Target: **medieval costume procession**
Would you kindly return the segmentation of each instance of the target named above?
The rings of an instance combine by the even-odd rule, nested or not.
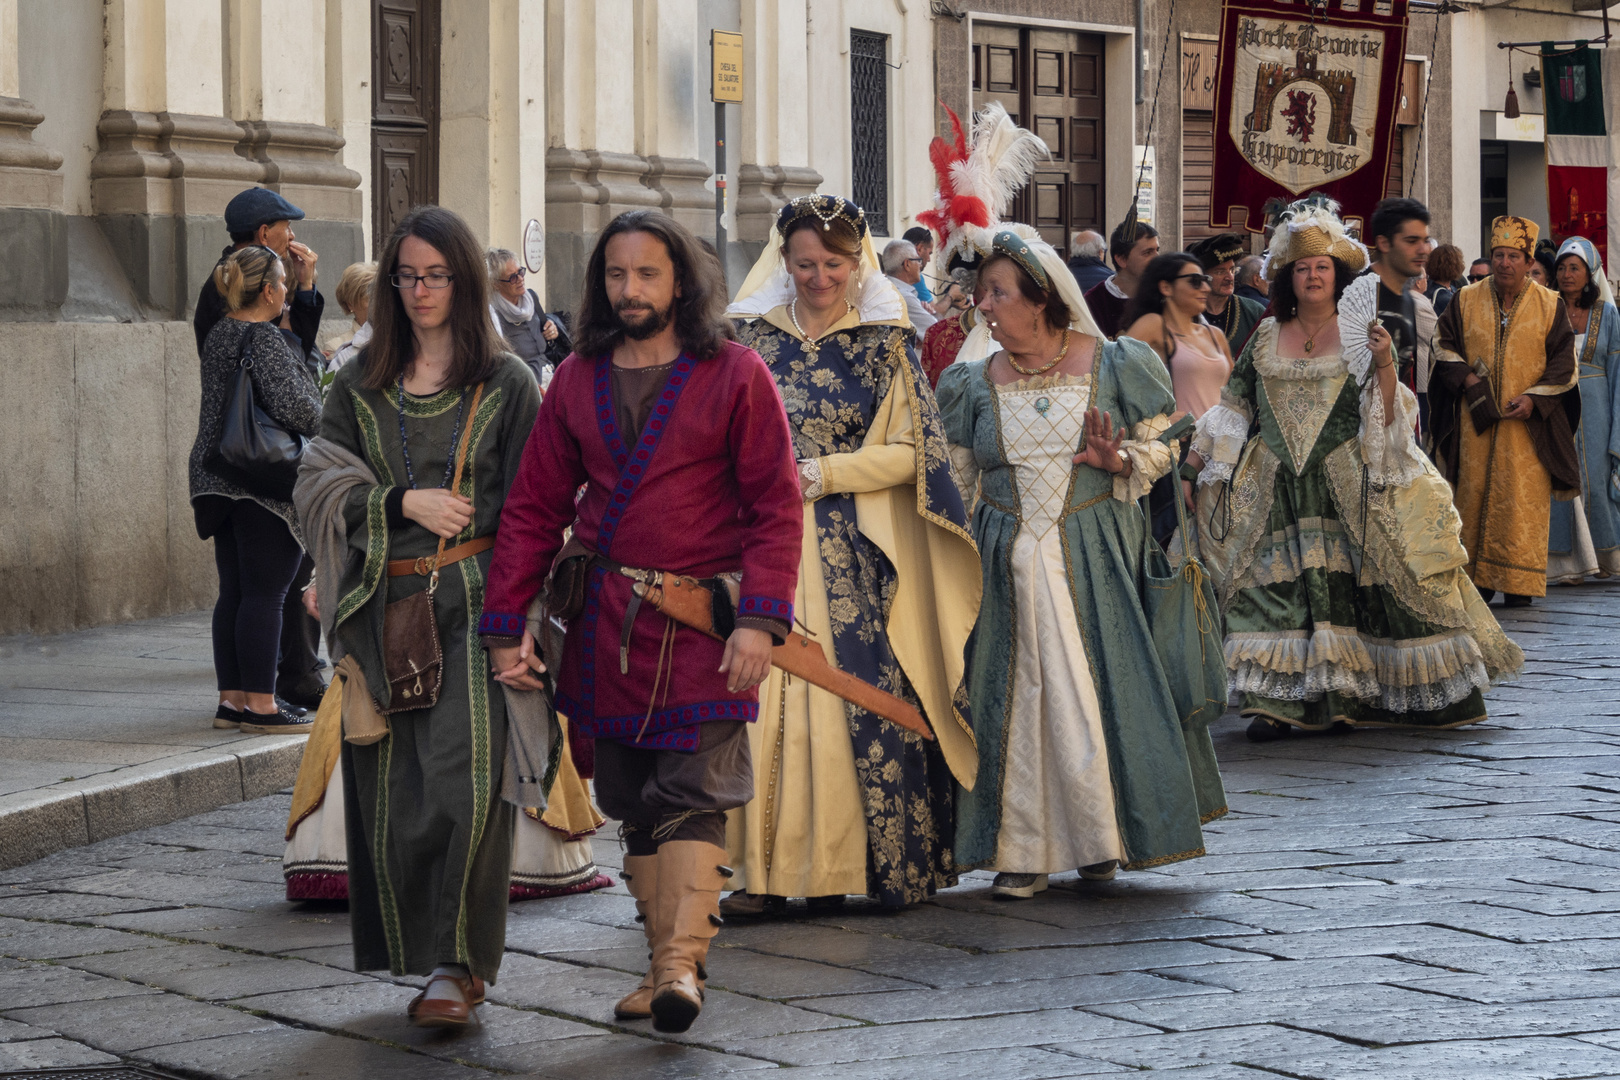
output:
[[[1244,921],[1256,911],[1372,942],[1331,961],[1376,972],[1382,1001],[1486,994],[1508,1023],[1566,972],[1575,943],[1535,919],[1619,918],[1580,860],[1615,868],[1613,761],[1558,795],[1504,746],[1554,761],[1620,750],[1611,724],[1542,737],[1587,666],[1613,669],[1620,580],[1620,319],[1607,200],[1617,188],[1607,11],[1579,5],[1589,37],[1487,43],[1481,19],[1526,0],[1203,0],[1196,26],[1174,0],[883,4],[881,34],[826,4],[492,3],[473,34],[458,0],[374,0],[384,44],[358,75],[336,43],[302,82],[371,101],[257,115],[239,0],[166,2],[196,9],[232,59],[218,96],[242,117],[206,116],[174,73],[71,130],[113,138],[82,183],[36,185],[19,214],[79,203],[103,224],[5,228],[60,238],[62,277],[103,249],[122,266],[177,260],[127,301],[149,314],[182,284],[203,298],[155,368],[103,370],[64,346],[49,404],[126,386],[61,471],[92,474],[109,433],[180,380],[192,397],[154,401],[142,439],[166,453],[179,415],[200,417],[185,465],[162,473],[161,525],[119,536],[119,555],[195,525],[205,588],[159,581],[152,620],[199,612],[184,649],[206,652],[214,730],[286,737],[263,755],[222,748],[232,800],[277,797],[270,848],[214,861],[215,822],[164,857],[264,879],[309,929],[300,1034],[330,1038],[356,984],[375,1039],[453,1070],[498,1067],[454,1050],[538,1016],[581,1050],[530,1075],[727,1076],[719,1056],[759,1054],[746,1068],[866,1066],[880,1023],[909,1023],[941,1065],[851,1076],[959,1075],[947,1057],[978,1052],[998,1075],[1071,1076],[1083,1068],[1204,1071],[1174,1005],[1109,996],[1128,980],[1185,995],[1261,1042],[1331,1038],[1373,1056],[1405,1029],[1316,1032],[1248,1018],[1235,995],[1258,987],[1302,1013],[1355,1014],[1359,1001],[1316,1007],[1339,973],[1187,975],[1194,962],[1255,970],[1305,962]],[[21,967],[94,957],[120,985],[93,999],[0,1006],[143,1009],[160,985],[111,959],[134,933],[177,934],[191,900],[166,883],[138,912],[86,902],[94,949],[0,954],[0,988]],[[1162,1040],[1160,1057],[1093,1059],[1078,1037],[1039,1044],[1076,1072],[1021,1069],[1016,1022],[961,1048],[936,1021],[997,1025],[1008,1011]],[[1287,894],[1327,881],[1373,917],[1435,907],[1411,936],[1481,951],[1475,968],[1440,947],[1414,961],[1362,924]],[[1451,843],[1502,881],[1413,898],[1449,870],[1392,870],[1408,846]],[[0,68],[0,194],[40,155],[8,143],[12,126],[57,137],[8,82],[17,57]],[[74,351],[132,321],[76,281],[40,326],[79,313]],[[181,36],[107,0],[106,49]],[[56,895],[20,871],[0,897],[0,946],[24,909]],[[739,29],[706,29],[710,76],[670,26],[724,11]],[[11,545],[93,563],[74,526]],[[528,97],[508,57],[565,70],[552,97]],[[193,267],[207,204],[232,245]],[[1522,871],[1519,844],[1557,848],[1558,873]],[[1458,93],[1473,64],[1495,81],[1488,110]],[[1524,789],[1579,822],[1525,823]],[[254,1025],[282,1005],[241,994],[231,1021]],[[82,848],[108,840],[88,822],[109,811],[81,795]],[[111,86],[135,61],[109,52],[92,68]],[[1449,775],[1431,789],[1402,786],[1442,758]],[[323,324],[318,259],[340,302]],[[69,501],[112,505],[113,479]],[[1068,967],[1081,935],[1106,958]],[[1493,971],[1507,943],[1542,951]],[[1331,815],[1298,804],[1354,795]],[[1377,857],[1338,844],[1363,829]],[[0,691],[51,694],[8,674]]]

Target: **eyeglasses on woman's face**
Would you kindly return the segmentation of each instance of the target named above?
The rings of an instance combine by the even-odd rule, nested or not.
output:
[[[1211,275],[1203,273],[1190,273],[1178,275],[1172,280],[1180,281],[1184,280],[1189,282],[1194,289],[1209,287],[1212,283],[1212,279]]]
[[[390,282],[399,290],[409,290],[414,288],[419,281],[430,289],[443,289],[450,286],[454,275],[442,273],[431,273],[423,275],[397,273],[390,275]]]
[[[526,268],[518,267],[514,273],[506,277],[496,279],[501,283],[516,285],[526,280]]]

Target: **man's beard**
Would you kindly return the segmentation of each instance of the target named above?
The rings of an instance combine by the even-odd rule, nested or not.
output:
[[[614,308],[615,318],[622,333],[630,340],[646,340],[658,335],[669,325],[673,314],[673,304],[660,311],[641,305],[630,305],[622,302]],[[647,317],[640,321],[632,322],[626,319],[625,312],[647,313]]]

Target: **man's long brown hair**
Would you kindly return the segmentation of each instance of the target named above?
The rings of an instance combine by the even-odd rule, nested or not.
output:
[[[732,336],[731,325],[724,315],[727,299],[722,268],[717,258],[705,250],[692,232],[668,216],[651,210],[628,211],[615,218],[600,236],[587,265],[585,291],[576,316],[574,340],[578,355],[593,358],[609,354],[623,341],[624,333],[606,289],[605,248],[614,237],[629,232],[644,232],[662,241],[674,266],[681,294],[673,299],[672,322],[684,353],[699,361],[714,357]]]
[[[400,246],[407,237],[415,236],[437,249],[451,276],[452,301],[448,321],[454,351],[444,386],[466,387],[490,378],[498,368],[501,346],[495,336],[489,312],[488,284],[483,251],[466,222],[454,212],[437,206],[423,206],[409,212],[390,235],[379,261],[370,314],[373,337],[361,354],[363,388],[382,391],[394,385],[414,362],[418,346],[401,290],[392,285],[391,276],[398,272]]]

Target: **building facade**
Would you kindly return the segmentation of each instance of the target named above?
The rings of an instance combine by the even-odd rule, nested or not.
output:
[[[821,189],[861,201],[879,238],[899,235],[932,200],[928,139],[949,129],[939,101],[963,116],[994,99],[1044,138],[1053,153],[1013,208],[1063,251],[1077,228],[1109,232],[1141,193],[1143,214],[1173,248],[1211,231],[1209,197],[1219,2],[1211,0],[803,0],[166,0],[0,0],[0,236],[0,362],[13,380],[0,413],[0,560],[0,633],[59,630],[195,608],[211,602],[215,577],[208,548],[194,536],[184,466],[197,423],[197,356],[188,320],[198,290],[225,245],[223,206],[247,185],[274,187],[309,214],[295,229],[317,252],[327,297],[344,265],[368,257],[411,205],[435,201],[461,212],[486,242],[516,249],[529,218],[544,223],[547,258],[531,282],[553,311],[577,302],[584,258],[607,221],[628,208],[661,208],[709,239],[715,238],[717,111],[710,100],[709,32],[723,29],[744,35],[744,101],[718,113],[726,150],[725,263],[735,285],[766,242],[775,211],[789,198]],[[1484,219],[1506,208],[1547,223],[1539,90],[1523,80],[1533,58],[1513,57],[1521,118],[1502,117],[1509,57],[1495,42],[1599,37],[1600,12],[1564,10],[1572,0],[1457,1],[1455,13],[1412,16],[1398,147],[1386,189],[1428,201],[1439,236],[1476,252]],[[330,336],[345,325],[329,302]]]

